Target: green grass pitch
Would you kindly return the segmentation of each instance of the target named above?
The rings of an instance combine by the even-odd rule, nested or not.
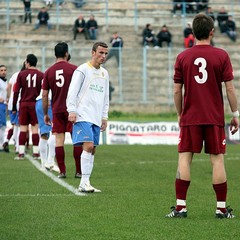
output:
[[[165,215],[170,212],[170,207],[175,205],[175,196],[174,185],[177,162],[177,146],[153,145],[102,145],[97,148],[93,173],[91,179],[91,184],[97,188],[101,189],[103,193],[95,193],[84,196],[78,196],[58,184],[38,170],[29,160],[18,161],[13,160],[14,154],[0,152],[0,240],[26,239],[43,240],[57,239],[122,240],[134,240],[191,239],[195,240],[204,239],[218,240],[239,239],[240,199],[240,176],[239,145],[228,145],[225,160],[228,177],[228,202],[234,210],[235,219],[215,219],[215,209],[216,205],[215,194],[212,188],[211,179],[211,166],[208,155],[202,154],[195,155],[192,166],[192,180],[188,194],[188,217],[184,219],[166,219]],[[66,154],[67,177],[64,181],[70,185],[77,188],[80,180],[74,178],[74,163],[72,155],[72,146],[67,145],[65,150]]]

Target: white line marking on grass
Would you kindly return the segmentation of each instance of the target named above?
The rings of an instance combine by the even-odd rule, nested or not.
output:
[[[18,193],[14,194],[0,194],[0,197],[40,197],[38,196],[43,197],[60,197],[58,196],[63,197],[71,197],[74,195],[72,194],[38,194],[40,193],[34,194],[29,194],[31,193],[27,194]]]
[[[30,155],[26,154],[25,157],[40,171],[50,178],[55,182],[67,189],[69,191],[78,196],[88,196],[84,193],[78,192],[78,190],[74,187],[71,185],[70,185],[61,179],[60,179],[53,174],[47,170],[42,168],[40,163],[33,159]]]

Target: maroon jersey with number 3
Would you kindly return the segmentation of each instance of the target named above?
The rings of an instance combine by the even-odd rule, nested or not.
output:
[[[233,71],[231,62],[227,52],[222,49],[217,48],[210,45],[197,45],[180,53],[177,57],[175,65],[174,83],[184,84],[184,91],[185,89],[183,109],[180,122],[180,126],[201,125],[213,125],[224,126],[224,110],[222,90],[222,82],[233,80]]]
[[[47,90],[51,90],[52,94],[52,109],[53,113],[62,113],[67,112],[66,107],[66,100],[69,86],[71,81],[72,75],[75,70],[78,67],[66,61],[60,61],[51,66],[49,69],[47,69],[44,75],[44,81],[43,79],[42,89]]]

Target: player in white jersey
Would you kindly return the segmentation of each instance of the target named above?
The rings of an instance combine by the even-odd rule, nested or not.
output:
[[[99,145],[99,141],[100,131],[105,131],[107,126],[108,113],[109,107],[109,76],[107,70],[102,67],[101,65],[105,60],[108,53],[108,47],[106,43],[102,42],[96,42],[92,48],[92,59],[88,62],[81,65],[76,69],[73,75],[68,92],[67,101],[67,110],[69,114],[69,121],[74,122],[72,137],[74,145],[82,145],[83,149],[81,156],[81,162],[82,176],[79,187],[79,191],[84,192],[101,192],[101,191],[91,186],[90,179],[94,163],[94,155],[96,150],[96,146]]]
[[[7,73],[7,67],[4,65],[0,65],[0,150],[3,150],[3,146],[5,134],[6,126],[6,121],[7,99],[7,81],[6,77]]]

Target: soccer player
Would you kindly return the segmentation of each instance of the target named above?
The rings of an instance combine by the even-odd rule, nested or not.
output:
[[[8,83],[7,89],[8,101],[8,112],[11,124],[12,124],[12,128],[10,128],[7,135],[3,145],[5,151],[8,152],[9,152],[9,140],[10,140],[12,136],[14,141],[15,147],[15,152],[18,153],[19,151],[18,137],[19,133],[19,126],[18,115],[18,111],[14,113],[12,112],[13,98],[13,88],[16,82],[19,71],[12,75]],[[25,66],[25,61],[22,66],[21,71],[26,69]],[[17,110],[19,110],[19,102],[20,98],[18,98],[17,105]]]
[[[68,89],[71,81],[72,75],[75,70],[78,67],[68,62],[69,58],[68,47],[67,43],[61,42],[56,45],[54,49],[56,58],[56,63],[46,70],[42,86],[43,91],[42,98],[43,107],[44,115],[44,120],[46,124],[51,124],[51,120],[48,114],[48,96],[50,89],[52,94],[52,104],[53,120],[52,132],[56,137],[56,145],[55,150],[56,158],[60,171],[59,178],[66,178],[65,153],[64,148],[65,132],[72,132],[72,123],[68,119],[68,114],[66,106],[66,101]],[[73,152],[74,157],[75,161],[76,170],[75,177],[80,179],[81,175],[80,156],[82,151],[82,147],[74,147]]]
[[[6,107],[7,101],[7,81],[6,77],[7,73],[7,67],[4,65],[0,65],[0,150],[3,150],[3,146],[5,133],[6,125],[6,113],[7,105]]]
[[[174,85],[174,100],[178,116],[180,131],[178,150],[179,154],[178,165],[175,183],[176,199],[176,205],[166,217],[187,217],[186,197],[190,182],[190,168],[194,153],[200,153],[204,144],[205,153],[209,154],[212,165],[212,185],[216,195],[217,204],[215,215],[218,218],[233,218],[232,209],[226,207],[227,187],[227,181],[224,163],[224,155],[226,148],[224,113],[223,97],[222,90],[222,83],[224,83],[228,100],[232,113],[232,118],[230,124],[230,130],[232,134],[238,132],[239,118],[239,112],[237,106],[237,100],[233,83],[233,71],[229,56],[224,50],[210,46],[210,43],[214,35],[214,23],[211,17],[204,14],[197,14],[193,21],[193,32],[196,39],[196,45],[191,48],[184,51],[177,56],[175,64]]]
[[[52,129],[52,125],[47,125],[44,121],[44,117],[42,101],[42,90],[40,94],[37,98],[36,107],[36,111],[39,127],[40,133],[39,150],[41,161],[41,163],[42,167],[47,169],[48,170],[52,171],[59,172],[59,169],[56,165],[54,161],[55,157],[55,137],[56,136],[51,133]],[[48,105],[48,115],[52,121],[52,114],[51,101],[49,98]]]
[[[90,61],[79,66],[72,76],[72,80],[69,89],[67,99],[67,110],[69,114],[69,120],[74,123],[72,137],[74,145],[83,145],[83,151],[81,155],[81,162],[82,176],[79,187],[79,191],[84,192],[101,192],[101,191],[91,186],[90,181],[90,177],[93,169],[94,161],[94,155],[96,151],[96,146],[99,145],[99,141],[100,131],[105,131],[107,126],[109,103],[109,76],[107,70],[101,66],[104,62],[108,53],[108,47],[106,43],[102,42],[96,42],[92,48],[92,57]]]
[[[36,68],[38,59],[34,54],[28,54],[25,61],[25,67],[27,68],[19,73],[13,90],[14,91],[12,113],[16,112],[18,107],[16,107],[19,94],[21,90],[20,97],[21,95],[19,110],[19,122],[20,126],[19,143],[19,155],[14,159],[19,160],[24,159],[25,150],[25,146],[27,139],[28,126],[31,124],[32,135],[33,151],[33,158],[38,160],[39,156],[39,152],[38,148],[39,140],[38,128],[38,124],[35,107],[36,99],[40,93],[41,89],[41,85],[43,77],[43,73]]]

